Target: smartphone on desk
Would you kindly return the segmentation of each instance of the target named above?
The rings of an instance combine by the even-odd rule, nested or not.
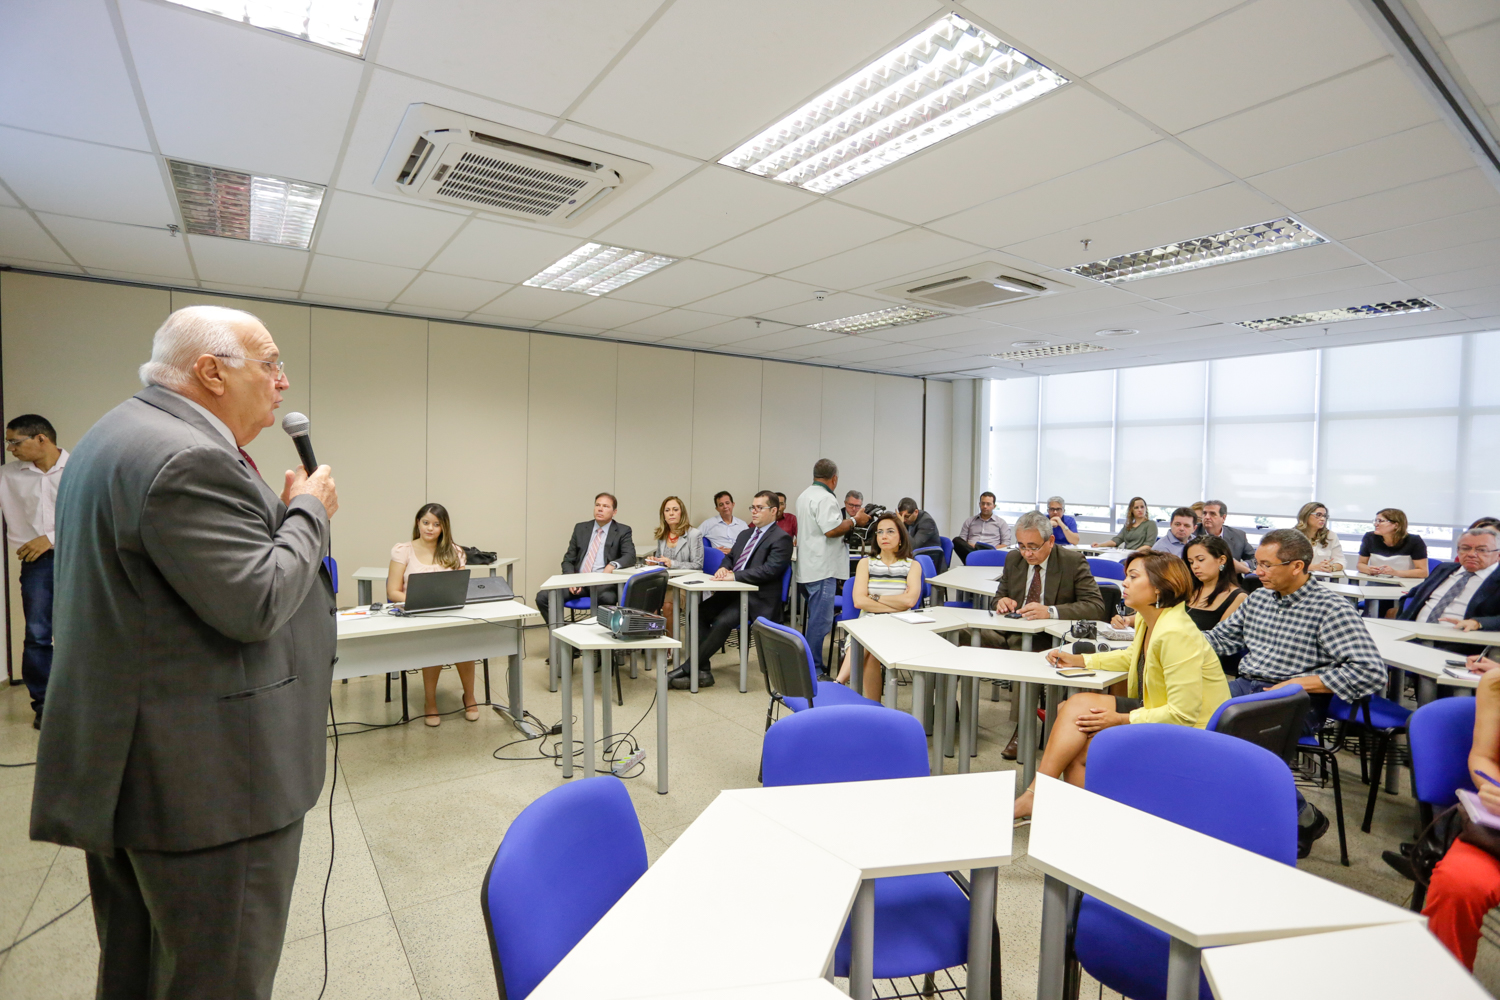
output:
[[[1057,669],[1058,676],[1070,678],[1095,676],[1095,672],[1084,667],[1062,667]]]

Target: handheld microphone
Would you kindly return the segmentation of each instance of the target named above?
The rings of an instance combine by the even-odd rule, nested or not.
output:
[[[318,465],[310,439],[310,419],[304,414],[294,411],[287,414],[282,421],[282,428],[291,437],[306,472],[310,476],[317,470]]]

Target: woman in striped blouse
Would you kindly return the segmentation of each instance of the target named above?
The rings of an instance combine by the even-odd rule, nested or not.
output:
[[[913,557],[910,541],[905,526],[895,511],[885,511],[870,526],[871,554],[859,561],[854,580],[848,585],[853,587],[853,603],[862,615],[907,611],[916,606],[921,597],[922,571],[920,562]],[[863,695],[879,702],[883,689],[882,664],[866,652],[863,670]],[[837,681],[847,683],[852,672],[851,657],[846,654]]]

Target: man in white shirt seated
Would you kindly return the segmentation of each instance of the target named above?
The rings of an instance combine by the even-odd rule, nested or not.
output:
[[[5,519],[9,544],[14,547],[21,562],[20,586],[25,625],[21,674],[30,694],[35,715],[33,727],[39,730],[52,660],[53,547],[55,542],[54,515],[58,487],[69,453],[57,446],[55,429],[46,418],[32,413],[13,418],[6,426],[5,443],[16,460],[0,467],[0,509]]]
[[[1500,532],[1490,527],[1469,528],[1460,538],[1456,549],[1457,561],[1438,564],[1424,581],[1408,595],[1404,606],[1397,617],[1402,620],[1430,623],[1446,622],[1466,631],[1483,630],[1500,630],[1500,573],[1495,572],[1500,559]]]
[[[1013,542],[1013,535],[1006,519],[995,514],[996,499],[993,493],[986,491],[979,496],[979,514],[966,519],[959,532],[953,539],[954,554],[966,563],[970,552],[981,549],[1006,549]]]
[[[748,526],[745,522],[734,515],[735,503],[734,499],[728,491],[720,491],[714,495],[714,504],[717,514],[703,522],[699,527],[700,532],[710,545],[722,552],[727,554],[740,535]]]
[[[1162,551],[1183,558],[1185,546],[1192,538],[1197,524],[1191,509],[1186,507],[1179,507],[1173,511],[1168,532],[1160,536],[1153,546],[1153,550]]]

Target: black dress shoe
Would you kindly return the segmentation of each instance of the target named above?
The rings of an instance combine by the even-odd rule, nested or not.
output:
[[[1384,849],[1382,853],[1382,858],[1386,864],[1405,878],[1413,882],[1417,881],[1416,873],[1411,859],[1404,854]]]
[[[1018,749],[1018,728],[1002,751],[1002,758],[1006,760],[1013,761],[1017,759]]]
[[[1299,825],[1297,830],[1298,840],[1298,858],[1302,859],[1309,856],[1313,843],[1328,831],[1330,825],[1328,817],[1314,807],[1314,820],[1312,824],[1305,826]]]
[[[684,666],[680,666],[668,673],[668,677],[669,681],[686,680],[688,676],[687,668]]]
[[[691,690],[691,683],[687,671],[683,669],[680,676],[669,675],[669,685],[672,689],[681,690]],[[698,674],[698,689],[714,686],[715,680],[711,671],[703,671]]]

